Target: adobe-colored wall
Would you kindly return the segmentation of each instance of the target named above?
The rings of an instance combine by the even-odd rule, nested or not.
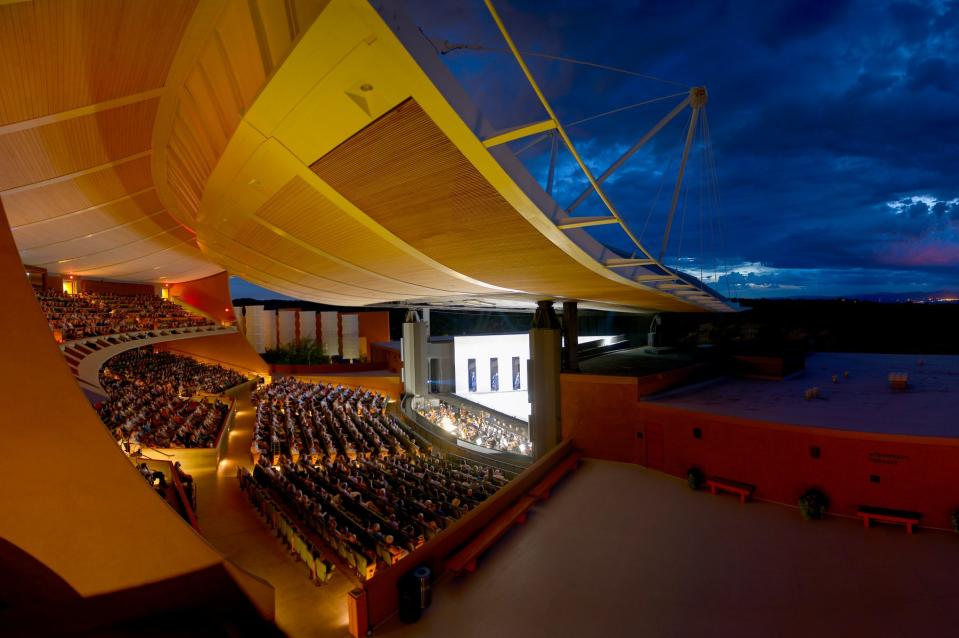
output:
[[[269,364],[270,370],[272,375],[308,375],[341,374],[387,370],[385,363],[379,362],[353,363],[311,364]]]
[[[741,375],[761,378],[780,379],[805,368],[804,356],[800,354],[781,356],[756,356],[738,355],[733,357],[737,373]]]
[[[81,292],[85,292],[99,294],[111,294],[124,296],[141,295],[155,295],[154,286],[150,284],[141,284],[105,281],[86,280],[82,279],[79,282],[78,287]]]
[[[370,358],[372,362],[385,364],[388,370],[397,373],[401,372],[402,366],[401,354],[399,350],[370,344]]]
[[[830,512],[853,516],[860,504],[914,510],[924,514],[923,524],[938,527],[950,527],[950,513],[959,507],[959,492],[951,488],[959,462],[959,439],[884,435],[795,426],[690,411],[656,403],[639,401],[639,381],[626,377],[605,377],[563,374],[561,378],[563,431],[586,456],[635,463],[683,477],[691,466],[698,466],[707,474],[722,476],[757,485],[755,497],[795,505],[800,494],[811,485],[823,489],[831,500]],[[811,458],[811,446],[819,447],[819,459]],[[701,438],[693,438],[693,428],[700,428]],[[879,483],[869,481],[871,476],[879,476]]]
[[[270,377],[270,371],[269,367],[246,340],[244,336],[238,332],[224,335],[216,335],[158,343],[155,349],[183,354],[234,369],[245,374],[254,373],[264,377]]]
[[[959,491],[952,489],[959,460],[959,439],[881,435],[788,425],[692,412],[653,403],[641,405],[641,423],[644,429],[661,428],[664,435],[663,471],[682,477],[695,464],[707,473],[756,484],[756,497],[794,505],[802,492],[812,485],[823,489],[831,501],[830,512],[854,517],[860,504],[918,511],[924,515],[923,524],[943,528],[950,527],[950,514],[959,507]],[[819,447],[819,459],[812,458],[812,446]],[[693,428],[700,428],[702,438],[694,439]],[[880,478],[878,483],[870,481],[871,475]]]
[[[638,381],[636,377],[623,377],[575,374],[560,374],[562,438],[571,440],[587,456],[624,462],[645,464],[644,440],[636,437],[636,431],[640,431],[639,424]]]
[[[201,279],[175,284],[171,284],[169,288],[171,296],[180,298],[184,302],[208,314],[218,321],[234,321],[231,295],[230,297],[228,275],[226,271]]]
[[[640,397],[658,393],[670,388],[699,379],[709,369],[704,364],[695,365],[640,377],[626,377],[567,373],[561,374],[561,419],[564,438],[572,438],[577,447],[588,456],[612,460],[642,464],[646,463],[646,437],[640,426]],[[658,441],[653,433],[654,445]]]
[[[366,338],[367,344],[371,344],[375,342],[381,342],[390,341],[390,319],[388,311],[378,311],[376,312],[362,312],[358,313],[359,331],[359,336]]]
[[[60,275],[47,273],[45,280],[45,286],[46,290],[58,291],[58,292],[63,290],[63,277]]]

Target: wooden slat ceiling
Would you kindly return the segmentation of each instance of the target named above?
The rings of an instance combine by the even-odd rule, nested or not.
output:
[[[195,0],[36,0],[0,5],[0,173],[0,192],[23,262],[56,272],[139,281],[177,281],[205,276],[223,270],[201,255],[192,232],[174,219],[156,195],[151,170],[151,139],[160,96],[182,37],[197,4]]]
[[[57,272],[134,281],[175,282],[207,276],[225,268],[258,284],[307,299],[348,306],[398,300],[453,301],[470,297],[522,299],[566,298],[634,308],[692,310],[696,305],[605,270],[593,256],[560,231],[497,162],[371,5],[351,0],[33,0],[0,6],[0,192],[23,262]]]
[[[445,276],[383,239],[365,230],[357,220],[351,217],[299,177],[295,177],[258,210],[256,218],[285,233],[289,240],[277,242],[277,237],[271,238],[277,249],[285,248],[279,244],[294,241],[304,254],[297,264],[303,267],[314,262],[335,262],[324,264],[324,272],[354,286],[375,292],[374,297],[390,299],[432,296],[461,296],[466,294],[490,292],[487,289],[450,276]],[[430,286],[413,284],[406,282],[430,282]],[[363,237],[362,243],[354,240],[358,237]]]
[[[519,216],[513,207],[495,190],[413,99],[408,99],[311,165],[311,170],[370,217],[431,258],[463,274],[508,289],[520,290],[533,296],[549,296],[630,304],[646,293],[622,285],[587,270]],[[688,310],[688,304],[666,298],[655,301],[661,309]]]

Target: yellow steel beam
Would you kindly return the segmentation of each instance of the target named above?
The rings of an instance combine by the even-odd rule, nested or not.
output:
[[[562,230],[566,230],[585,227],[607,225],[616,224],[620,222],[614,217],[602,216],[596,217],[581,217],[567,218],[558,223],[557,227]]]
[[[500,145],[508,142],[551,130],[556,128],[556,123],[552,119],[543,121],[518,127],[493,136],[483,141],[483,145],[488,148]]]
[[[605,260],[604,265],[608,268],[620,268],[640,266],[655,265],[655,261],[651,259],[621,258],[613,258]]]
[[[557,131],[592,187],[601,199],[615,220],[637,248],[650,258],[654,257],[645,249],[634,234],[623,221],[615,207],[601,188],[573,144],[571,140],[533,76],[521,54],[508,32],[502,20],[490,0],[483,0],[486,6],[517,62],[550,118],[555,122]]]

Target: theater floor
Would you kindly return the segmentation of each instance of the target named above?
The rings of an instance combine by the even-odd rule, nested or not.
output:
[[[374,632],[381,636],[489,637],[676,636],[880,636],[951,635],[959,619],[959,589],[954,585],[959,568],[959,540],[953,534],[923,530],[909,537],[901,526],[863,529],[857,518],[804,522],[795,509],[764,503],[739,504],[736,498],[691,491],[679,480],[632,465],[591,460],[532,512],[526,525],[515,529],[481,559],[477,573],[444,579],[434,588],[433,603],[416,625],[403,625],[395,617]]]
[[[294,560],[258,517],[239,487],[236,473],[239,466],[251,467],[249,448],[252,440],[254,412],[247,397],[238,397],[236,422],[230,436],[228,454],[219,467],[187,468],[193,475],[197,486],[199,523],[204,537],[224,555],[246,570],[273,585],[275,592],[276,623],[290,637],[324,636],[345,637],[349,636],[346,600],[347,592],[355,586],[340,573],[335,573],[329,583],[317,588],[309,579],[305,565]]]

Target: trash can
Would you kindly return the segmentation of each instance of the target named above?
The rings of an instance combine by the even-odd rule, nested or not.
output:
[[[421,618],[423,609],[427,608],[431,603],[430,570],[423,565],[403,575],[398,581],[399,595],[399,616],[401,621],[405,623],[415,623]]]
[[[419,597],[420,607],[423,611],[431,605],[431,586],[430,582],[431,576],[431,570],[425,566],[420,566],[413,570],[413,576],[416,580]]]

